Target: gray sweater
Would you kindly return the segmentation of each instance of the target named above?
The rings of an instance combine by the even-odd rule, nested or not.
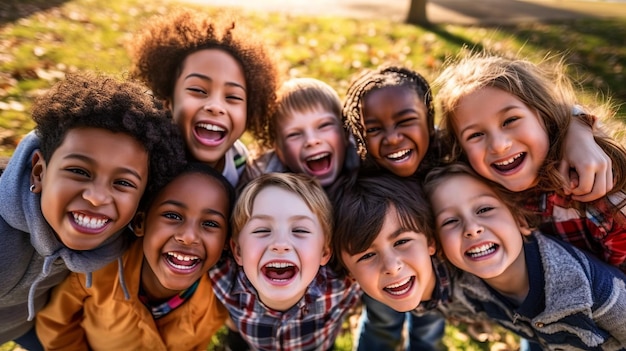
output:
[[[39,144],[39,139],[32,131],[19,144],[4,172],[0,177],[0,244],[0,280],[0,344],[15,339],[29,330],[32,326],[35,313],[41,309],[47,301],[50,289],[61,282],[70,271],[88,273],[94,271],[119,258],[127,244],[125,235],[118,233],[93,250],[85,251],[77,251],[67,248],[57,238],[41,213],[40,195],[29,192],[32,157]],[[89,284],[91,275],[87,274]]]

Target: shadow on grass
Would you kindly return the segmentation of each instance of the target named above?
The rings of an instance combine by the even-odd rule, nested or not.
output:
[[[59,6],[68,1],[69,0],[3,0],[0,3],[0,27],[8,23],[13,22],[21,18],[27,17],[37,12],[42,11]]]

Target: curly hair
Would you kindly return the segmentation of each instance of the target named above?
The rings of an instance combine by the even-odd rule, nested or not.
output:
[[[246,129],[256,140],[259,145],[270,147],[269,134],[265,121],[273,113],[278,79],[277,68],[265,45],[255,36],[253,31],[246,28],[232,16],[226,13],[210,16],[206,13],[184,9],[179,9],[166,15],[150,18],[142,31],[138,33],[128,45],[129,52],[133,62],[130,75],[137,78],[149,86],[158,99],[167,100],[172,98],[176,81],[182,71],[185,60],[190,54],[206,49],[220,49],[232,55],[242,66],[248,92]]]
[[[438,87],[437,100],[441,108],[441,125],[445,142],[451,149],[451,160],[467,161],[464,154],[454,128],[455,111],[462,98],[484,87],[493,87],[513,95],[531,109],[537,111],[540,120],[544,126],[550,142],[548,154],[539,175],[539,183],[533,190],[562,192],[563,179],[559,172],[558,165],[563,156],[563,144],[574,111],[578,109],[573,83],[566,73],[565,66],[562,60],[552,65],[547,62],[537,64],[521,59],[513,59],[482,52],[470,54],[449,65],[433,83]],[[597,143],[613,161],[613,173],[615,177],[615,186],[611,192],[619,191],[626,186],[626,152],[623,146],[603,133],[601,129],[594,128],[594,136]]]
[[[80,73],[69,75],[63,80],[54,85],[45,95],[36,100],[32,112],[32,117],[36,124],[35,131],[40,139],[40,149],[44,159],[47,163],[55,151],[62,143],[68,131],[77,128],[97,128],[129,135],[140,143],[149,154],[149,177],[146,189],[146,194],[159,189],[169,181],[183,164],[185,157],[184,143],[177,128],[172,122],[167,112],[161,108],[147,92],[145,87],[135,82],[120,80],[101,74]]]
[[[424,105],[427,110],[427,122],[430,141],[427,155],[433,156],[432,149],[436,147],[435,114],[432,92],[429,84],[423,76],[418,73],[407,68],[391,65],[383,65],[375,69],[369,70],[364,70],[353,79],[347,91],[343,106],[342,115],[345,130],[346,129],[353,135],[357,145],[357,151],[362,160],[366,160],[367,155],[366,136],[363,120],[363,106],[364,98],[370,93],[377,90],[389,87],[403,86],[414,90],[418,97],[423,100]]]

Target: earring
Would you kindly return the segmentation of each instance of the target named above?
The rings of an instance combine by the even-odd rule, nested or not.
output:
[[[34,192],[35,188],[35,185],[33,184],[31,185],[30,186],[29,191],[32,192]]]

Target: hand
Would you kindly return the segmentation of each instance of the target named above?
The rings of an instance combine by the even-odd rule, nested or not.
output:
[[[600,198],[613,188],[612,160],[609,157],[598,145],[593,138],[593,133],[591,129],[580,121],[574,115],[564,142],[564,155],[559,167],[559,171],[565,180],[564,188],[565,194],[571,194],[573,200],[584,202],[589,202]]]

